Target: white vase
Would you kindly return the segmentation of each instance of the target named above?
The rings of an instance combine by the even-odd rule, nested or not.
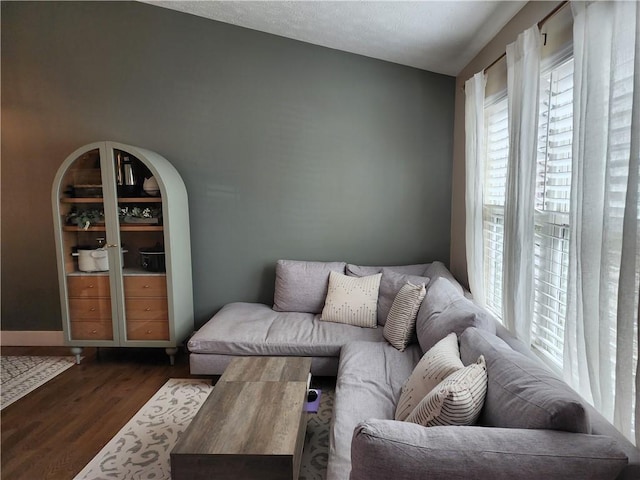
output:
[[[158,196],[160,193],[160,191],[158,183],[154,176],[149,177],[145,179],[143,183],[143,189],[147,195],[154,196]]]

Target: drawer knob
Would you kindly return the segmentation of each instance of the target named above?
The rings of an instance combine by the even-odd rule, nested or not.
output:
[[[146,306],[145,311],[150,311],[151,309],[151,307],[147,307]]]
[[[91,307],[89,310],[89,311],[93,311],[92,312],[96,310],[96,308],[95,307]]]
[[[94,288],[94,285],[93,284],[89,284],[88,287],[89,288]]]
[[[152,330],[146,330],[148,331],[145,333],[150,334],[152,333]]]
[[[96,331],[95,329],[90,332],[93,334],[97,334],[97,329]]]
[[[151,287],[148,285],[145,285],[142,287],[146,289],[149,288]]]

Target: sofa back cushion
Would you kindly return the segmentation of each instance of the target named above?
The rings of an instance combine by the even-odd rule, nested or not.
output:
[[[319,262],[284,260],[278,260],[276,267],[276,278],[273,310],[283,312],[321,313],[323,308],[328,289],[329,273],[333,271],[344,274],[346,262]]]
[[[444,277],[437,277],[431,279],[427,287],[427,292],[420,308],[416,322],[416,329],[419,342],[423,351],[427,351],[440,340],[453,331],[459,336],[469,327],[476,327],[484,329],[495,335],[495,319],[484,309],[478,306],[472,301],[464,297],[460,289]]]
[[[464,296],[464,290],[463,288],[453,275],[443,263],[439,261],[435,261],[428,265],[430,266],[424,271],[424,276],[428,277],[432,282],[439,278],[444,278],[449,281],[460,294]]]
[[[345,273],[350,276],[360,277],[373,275],[382,272],[383,268],[402,274],[410,275],[425,276],[425,271],[432,265],[428,263],[426,264],[417,264],[394,266],[363,266],[351,264],[346,264]]]
[[[479,421],[485,425],[499,427],[561,430],[578,433],[591,433],[588,414],[579,395],[566,384],[540,363],[515,351],[499,338],[491,333],[475,328],[469,328],[460,337],[460,352],[463,363],[472,363],[480,354],[485,357],[488,379],[488,386],[485,405]]]

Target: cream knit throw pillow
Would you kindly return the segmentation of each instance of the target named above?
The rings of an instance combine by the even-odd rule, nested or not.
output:
[[[364,277],[351,277],[332,271],[330,271],[328,291],[321,319],[327,321],[347,324],[362,327],[377,328],[377,305],[379,285],[382,273]]]

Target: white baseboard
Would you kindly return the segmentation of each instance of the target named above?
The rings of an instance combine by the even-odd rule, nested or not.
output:
[[[0,346],[64,346],[64,339],[62,331],[0,331]]]

